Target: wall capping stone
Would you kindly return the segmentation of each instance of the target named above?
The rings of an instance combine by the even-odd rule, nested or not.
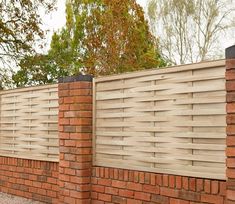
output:
[[[85,81],[92,82],[93,78],[93,76],[91,75],[79,75],[75,76],[74,74],[74,76],[70,76],[64,77],[59,78],[58,81],[60,83],[68,83],[81,81]]]

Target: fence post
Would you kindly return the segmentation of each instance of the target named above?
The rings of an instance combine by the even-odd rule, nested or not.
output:
[[[235,45],[226,49],[226,90],[227,94],[226,98],[227,102],[226,108],[227,114],[227,132],[226,145],[227,143],[226,154],[227,158],[226,163],[227,169],[226,173],[227,177],[227,190],[226,195],[227,199],[226,203],[229,204],[235,204]]]
[[[86,75],[78,75],[80,76],[67,77],[59,80],[58,94],[59,96],[59,147],[60,152],[59,169],[59,184],[60,188],[59,197],[60,203],[75,204],[75,203],[90,204],[91,202],[91,198],[90,194],[91,188],[90,184],[91,182],[92,154],[92,76]]]

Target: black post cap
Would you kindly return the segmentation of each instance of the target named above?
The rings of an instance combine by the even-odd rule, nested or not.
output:
[[[235,45],[234,45],[232,46],[231,46],[225,49],[225,55],[226,59],[235,59]]]
[[[60,83],[67,83],[72,82],[85,81],[92,82],[93,76],[91,75],[76,75],[78,76],[73,76],[63,77],[59,78],[58,81]]]

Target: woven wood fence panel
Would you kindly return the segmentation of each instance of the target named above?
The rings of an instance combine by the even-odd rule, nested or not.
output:
[[[58,116],[58,85],[51,85],[47,86],[43,86],[5,91],[0,92],[0,155],[5,156],[48,161],[58,161],[59,150],[58,137],[58,124],[57,120]]]
[[[215,61],[188,65],[162,69],[157,69],[113,76],[108,77],[96,78],[94,82],[94,150],[93,159],[95,165],[139,170],[162,173],[208,178],[225,179],[225,142],[226,134],[225,129],[226,125],[225,94],[225,60]]]

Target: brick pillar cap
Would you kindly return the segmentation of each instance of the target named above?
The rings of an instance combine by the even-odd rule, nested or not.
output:
[[[93,76],[91,75],[78,75],[76,76],[71,76],[60,78],[59,77],[59,81],[58,79],[59,83],[67,83],[72,82],[85,81],[92,82]]]
[[[227,48],[226,47],[225,53],[226,59],[235,59],[235,45],[231,46]]]

